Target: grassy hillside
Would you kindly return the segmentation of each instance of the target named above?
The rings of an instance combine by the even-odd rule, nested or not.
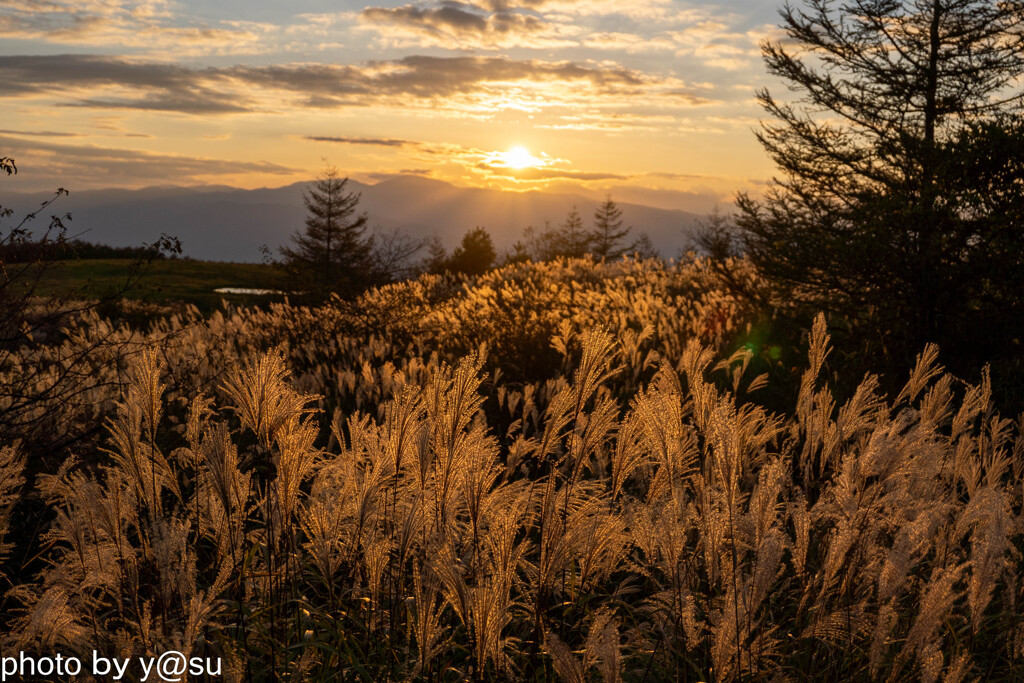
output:
[[[153,303],[164,303],[182,301],[194,304],[205,312],[215,308],[223,300],[238,304],[252,304],[264,302],[272,297],[256,295],[222,294],[214,291],[219,288],[272,288],[273,274],[271,267],[263,264],[217,262],[172,259],[152,262],[135,267],[130,259],[85,259],[60,262],[47,270],[39,284],[38,292],[43,295],[78,296],[89,298],[101,298],[122,292],[125,298]]]

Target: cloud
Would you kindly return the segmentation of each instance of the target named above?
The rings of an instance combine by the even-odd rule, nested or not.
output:
[[[561,131],[601,131],[611,133],[623,133],[644,131],[649,132],[679,132],[682,126],[677,115],[671,112],[645,111],[637,109],[629,112],[600,111],[566,112],[555,120],[535,124],[539,128]],[[688,108],[712,104],[715,101],[690,95],[679,96],[681,107]]]
[[[624,32],[596,32],[587,35],[583,42],[584,46],[588,48],[613,51],[620,51],[628,53],[637,53],[663,51],[673,51],[679,48],[669,37],[661,35],[650,36]]]
[[[268,49],[267,39],[278,27],[252,22],[223,22],[214,28],[201,22],[183,22],[170,0],[5,0],[0,7],[0,38],[37,40],[66,45],[106,46],[154,51],[170,52],[176,55],[245,54],[264,52]]]
[[[747,29],[739,29],[735,27],[741,18],[733,14],[718,15],[709,12],[695,14],[693,22],[685,28],[670,31],[668,35],[678,46],[677,56],[693,58],[705,66],[732,71],[737,71],[753,68],[758,64],[761,55],[760,42],[767,37],[774,35],[777,29],[770,25],[755,26]]]
[[[476,12],[473,7],[445,1],[439,8],[421,8],[414,5],[406,5],[394,8],[369,7],[362,11],[361,16],[366,21],[403,25],[415,25],[442,31],[447,30],[457,32],[469,31],[480,32],[488,30],[490,17]]]
[[[358,138],[346,137],[324,136],[305,136],[304,139],[310,141],[362,145],[392,147],[399,147],[418,144],[406,140],[385,138]]]
[[[361,10],[359,20],[364,27],[379,32],[379,46],[387,48],[423,47],[464,50],[533,49],[551,50],[565,48],[620,53],[624,55],[649,54],[671,54],[679,65],[689,69],[708,69],[718,72],[740,72],[756,68],[760,60],[759,42],[775,30],[771,25],[749,26],[744,16],[716,6],[678,7],[670,0],[528,0],[427,0],[393,7],[373,6]]]
[[[708,66],[734,71],[744,70],[753,66],[760,53],[752,46],[740,46],[719,42],[706,44],[696,49],[695,55],[703,63]]]
[[[414,159],[432,164],[443,163],[453,163],[459,165],[471,176],[483,182],[496,180],[517,185],[545,186],[552,181],[566,181],[587,182],[613,180],[626,180],[629,176],[608,172],[588,172],[572,169],[570,160],[553,157],[542,152],[537,155],[527,153],[533,166],[526,168],[517,168],[510,161],[510,151],[490,150],[447,143],[422,143],[408,143],[416,149]]]
[[[396,172],[373,172],[365,173],[364,176],[367,179],[372,180],[378,183],[403,178],[409,176],[431,177],[434,172],[430,169],[416,168],[418,169],[402,169]]]
[[[442,0],[438,2],[420,2],[393,7],[367,7],[358,15],[363,25],[380,33],[382,45],[390,47],[437,47],[449,49],[498,49],[507,48],[552,49],[568,47],[582,47],[623,51],[631,53],[671,49],[671,40],[652,32],[652,27],[681,26],[691,22],[694,10],[675,10],[669,0],[486,0]],[[608,25],[627,26],[633,30],[608,32]]]
[[[527,10],[547,15],[566,17],[571,16],[623,17],[638,20],[664,19],[679,13],[672,9],[672,0],[490,0],[473,0],[474,5],[492,11]]]
[[[439,6],[427,7],[411,4],[392,8],[368,7],[361,12],[360,19],[365,24],[380,31],[385,43],[390,45],[456,47],[462,49],[495,49],[513,47],[554,48],[575,45],[576,41],[566,39],[565,31],[530,13],[510,11],[505,7],[484,7],[445,0]]]
[[[0,72],[4,77],[0,82],[0,95],[8,95],[26,92],[40,92],[63,83],[67,84],[102,85],[114,84],[124,86],[166,88],[179,87],[188,84],[190,69],[172,64],[140,63],[114,57],[66,54],[41,56],[0,56]]]
[[[0,135],[12,135],[20,137],[30,136],[33,137],[79,137],[79,134],[65,131],[32,131],[18,130],[0,129]]]
[[[83,97],[60,104],[111,109],[135,109],[203,114],[246,111],[235,96],[212,87],[211,79],[203,76],[203,71],[171,63],[138,62],[116,57],[68,54],[40,56],[0,56],[0,97],[79,92],[96,93],[99,88],[120,92],[128,89],[132,95],[113,97]]]
[[[252,162],[163,154],[139,150],[43,142],[34,140],[30,143],[19,138],[0,135],[0,149],[18,159],[23,175],[28,175],[32,169],[44,169],[48,178],[59,178],[62,183],[72,183],[78,188],[109,186],[136,186],[142,183],[196,183],[215,176],[235,176],[246,173],[278,175],[291,175],[297,173],[297,169],[270,162]]]
[[[464,57],[444,58],[424,56],[411,56],[392,63],[397,69],[388,69],[373,80],[375,85],[393,93],[412,94],[424,97],[446,96],[474,91],[483,84],[505,84],[521,82],[525,85],[560,82],[586,86],[608,94],[618,90],[642,87],[648,79],[644,74],[618,66],[584,64],[568,61],[516,60],[500,57]]]
[[[626,180],[629,176],[608,172],[585,172],[562,168],[548,167],[517,169],[513,169],[506,166],[489,164],[482,164],[476,167],[490,176],[522,182],[533,182],[559,180],[592,181],[617,180]]]
[[[410,56],[395,60],[365,62],[358,65],[297,64],[262,66],[198,67],[106,56],[69,54],[46,56],[0,56],[0,97],[46,97],[62,105],[118,110],[128,109],[201,115],[249,112],[284,112],[302,108],[354,108],[377,107],[489,119],[504,111],[547,112],[557,121],[562,117],[621,118],[644,108],[684,109],[709,103],[675,78],[653,76],[612,63],[510,59],[505,57],[464,56],[460,57]]]
[[[191,114],[214,114],[237,113],[248,111],[246,107],[214,94],[197,92],[195,93],[177,93],[128,99],[106,98],[84,98],[61,106],[71,106],[110,109],[131,109],[151,111],[175,112]]]

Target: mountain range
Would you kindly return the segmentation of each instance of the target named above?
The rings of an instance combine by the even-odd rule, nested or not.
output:
[[[253,262],[262,260],[262,245],[274,252],[304,226],[303,194],[310,183],[303,182],[277,188],[241,189],[223,186],[153,187],[135,190],[113,189],[74,192],[49,206],[47,214],[72,214],[68,234],[90,242],[118,246],[136,246],[154,241],[163,233],[180,239],[185,255],[202,260]],[[516,192],[479,188],[462,188],[437,180],[407,174],[367,185],[350,179],[346,189],[361,194],[360,210],[367,213],[373,230],[401,230],[418,239],[437,236],[448,249],[454,248],[466,231],[483,225],[490,233],[499,252],[510,249],[528,225],[542,230],[546,224],[559,225],[575,205],[588,227],[599,202],[582,195],[536,191]],[[631,240],[644,231],[661,255],[671,257],[690,244],[700,216],[683,211],[620,202],[625,225],[632,226]],[[36,208],[45,196],[11,193],[0,197],[0,205],[14,209],[14,219]],[[35,220],[37,230],[44,217]]]

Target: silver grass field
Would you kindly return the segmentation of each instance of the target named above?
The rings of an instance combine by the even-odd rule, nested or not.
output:
[[[869,374],[842,400],[830,386],[834,371],[824,316],[808,332],[794,399],[785,411],[768,410],[752,399],[774,386],[770,374],[755,373],[754,350],[724,344],[750,326],[749,312],[721,288],[708,264],[696,258],[679,262],[574,260],[507,266],[477,278],[427,277],[370,291],[353,307],[226,309],[207,318],[186,310],[139,331],[89,312],[76,318],[59,343],[34,345],[6,358],[0,371],[11,378],[33,367],[42,386],[76,381],[73,399],[34,404],[22,421],[41,432],[96,435],[78,441],[57,464],[28,448],[33,432],[0,448],[0,543],[4,622],[0,630],[1,651],[131,657],[170,651],[224,660],[222,681],[481,680],[649,681],[662,680],[1014,680],[1024,676],[1022,529],[1024,449],[1020,423],[997,412],[987,373],[971,384],[944,373],[936,346],[924,347],[901,392],[887,399]],[[62,372],[79,348],[96,348],[86,377]],[[736,277],[754,277],[744,262],[735,262]],[[523,379],[536,369],[551,370],[543,380]]]

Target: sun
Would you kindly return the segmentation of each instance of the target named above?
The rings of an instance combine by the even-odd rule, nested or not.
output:
[[[544,161],[532,155],[525,147],[517,145],[505,152],[500,154],[500,158],[504,165],[510,168],[520,170],[544,165]]]

